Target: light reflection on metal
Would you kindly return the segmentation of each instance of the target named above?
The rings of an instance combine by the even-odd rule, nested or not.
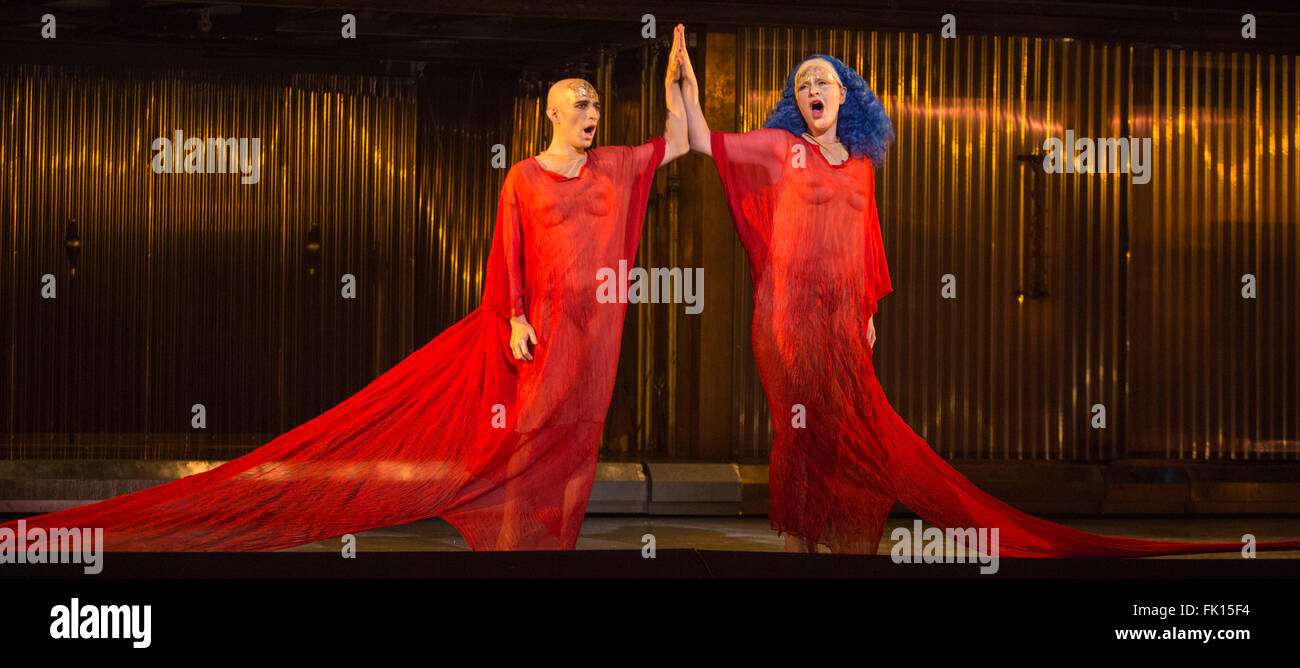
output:
[[[413,292],[402,245],[414,216],[415,89],[412,80],[318,75],[269,76],[168,71],[107,71],[91,68],[12,66],[0,70],[0,254],[3,372],[0,388],[0,458],[228,457],[322,413],[400,359],[410,344],[410,328],[398,325]],[[177,130],[191,137],[260,137],[260,182],[242,185],[238,174],[154,174],[152,141]],[[197,431],[190,426],[191,405],[204,404],[211,428]],[[358,300],[338,299],[341,275],[357,277]],[[57,280],[57,299],[42,299],[43,275]],[[307,252],[307,232],[318,223],[320,253]],[[64,221],[77,220],[75,246],[65,246]],[[397,240],[372,262],[375,240]],[[67,252],[75,250],[76,278],[71,280]],[[316,254],[321,274],[307,275]]]
[[[1134,207],[1146,213],[1133,219],[1133,312],[1143,314],[1144,327],[1131,327],[1133,456],[1223,460],[1290,460],[1300,459],[1300,312],[1300,100],[1300,58],[1285,56],[1157,49],[1142,64],[1141,78],[1150,82],[1150,105],[1135,116],[1135,134],[1153,137],[1157,175],[1148,186],[1132,188]],[[1256,279],[1254,298],[1244,296],[1247,273]]]

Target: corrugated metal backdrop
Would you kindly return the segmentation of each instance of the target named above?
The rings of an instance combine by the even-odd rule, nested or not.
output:
[[[0,175],[3,185],[5,392],[0,397],[7,454],[11,457],[205,457],[240,451],[317,415],[399,360],[410,345],[409,315],[414,285],[401,254],[414,227],[416,96],[413,81],[321,76],[279,78],[180,72],[137,74],[18,66],[0,76],[5,113],[0,122]],[[186,137],[260,138],[260,182],[243,186],[235,174],[153,174],[151,141],[180,129]],[[71,220],[80,244],[74,278],[65,250]],[[191,406],[206,408],[206,430],[191,429]],[[356,299],[341,297],[347,273],[356,278]],[[55,299],[42,298],[45,274],[55,279]]]
[[[1296,351],[1300,192],[1295,58],[1148,49],[1072,41],[763,28],[741,30],[736,43],[734,104],[741,131],[760,126],[789,70],[806,55],[829,52],[860,70],[888,107],[899,136],[878,179],[880,212],[896,291],[880,304],[877,369],[894,406],[940,453],[951,457],[1093,461],[1119,457],[1296,458],[1300,366]],[[0,382],[4,457],[208,457],[240,453],[332,406],[477,306],[503,168],[491,164],[497,144],[506,152],[505,167],[543,149],[549,136],[542,109],[547,82],[525,79],[508,91],[476,79],[229,75],[15,67],[0,72],[0,215],[0,302],[5,376]],[[737,317],[731,414],[701,414],[701,320],[670,304],[631,307],[602,457],[763,460],[770,446],[769,419],[748,347],[749,279],[739,252],[732,267],[708,266],[705,280],[725,282]],[[600,89],[606,110],[597,144],[635,144],[663,131],[662,47],[657,44],[619,53],[598,53],[580,72]],[[150,141],[179,128],[189,136],[261,137],[261,185],[240,186],[236,176],[152,175]],[[716,185],[716,177],[682,183],[676,162],[655,180],[638,265],[701,267],[702,221],[679,215],[678,203]],[[1079,137],[1153,136],[1156,160],[1150,185],[1132,185],[1128,175],[1042,174],[1041,141],[1070,129]],[[65,247],[72,219],[80,238],[77,276],[68,276]],[[701,442],[701,424],[729,422],[731,443]],[[208,430],[190,429],[190,405],[207,406]],[[1257,276],[1259,299],[1241,299],[1241,276]],[[58,299],[40,299],[43,274],[56,276]],[[356,276],[357,299],[340,297],[342,275]],[[1092,429],[1093,405],[1106,408],[1106,429]],[[940,298],[947,274],[956,280],[957,299]]]
[[[1185,459],[1296,460],[1300,455],[1300,233],[1300,61],[1297,57],[1158,49],[1144,55],[1137,79],[1150,87],[1134,116],[1134,126],[1154,139],[1157,174],[1149,186],[1134,186],[1133,254],[1130,284],[1132,360],[1130,455]],[[1255,298],[1244,298],[1246,274],[1253,275]]]

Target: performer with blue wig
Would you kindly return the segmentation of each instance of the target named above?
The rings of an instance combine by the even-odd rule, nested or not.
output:
[[[939,529],[997,529],[996,553],[1010,557],[1100,557],[1238,551],[1241,543],[1184,543],[1140,540],[1090,534],[1024,514],[980,490],[935,453],[892,409],[873,371],[877,301],[892,291],[875,200],[875,169],[882,165],[894,132],[884,107],[855,70],[828,55],[814,55],[798,64],[786,79],[781,98],[761,129],[743,133],[709,132],[699,101],[699,87],[680,33],[672,58],[679,62],[691,148],[714,158],[738,235],[749,257],[754,293],[752,345],[771,412],[775,435],[770,464],[771,527],[786,536],[786,550],[813,552],[820,543],[835,552],[876,553],[888,514],[897,499]],[[1297,549],[1300,541],[1258,543],[1256,549]]]
[[[806,59],[787,77],[781,99],[761,127],[785,130],[794,136],[807,135],[815,142],[828,134],[836,135],[829,138],[832,144],[838,142],[854,158],[866,156],[877,166],[883,164],[888,144],[894,140],[893,127],[883,106],[860,75],[853,69],[832,56],[817,54]],[[798,101],[797,91],[806,91],[811,102],[809,120],[805,120],[804,113]],[[835,85],[839,85],[839,96],[842,102],[837,109],[826,109],[824,100],[835,92]],[[814,84],[817,88],[818,96],[811,95]],[[820,129],[821,133],[810,132],[810,128]],[[823,102],[817,105],[819,96]]]

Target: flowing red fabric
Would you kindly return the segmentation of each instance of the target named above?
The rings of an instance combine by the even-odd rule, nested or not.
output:
[[[601,429],[612,395],[626,304],[597,302],[597,271],[635,260],[652,178],[664,155],[665,141],[661,136],[637,147],[614,146],[592,149],[580,174],[570,179],[546,170],[532,157],[512,166],[503,184],[481,306],[340,404],[254,451],[208,471],[121,497],[24,520],[31,528],[103,527],[107,551],[270,551],[425,518],[442,517],[458,529],[473,549],[574,549],[594,480]],[[515,361],[508,350],[510,315],[524,309],[539,338],[532,362]]]
[[[981,491],[942,459],[893,410],[875,376],[870,345],[861,335],[880,298],[892,291],[875,202],[873,165],[864,157],[831,166],[814,143],[780,129],[761,129],[742,134],[712,132],[711,147],[737,231],[749,258],[754,294],[752,345],[771,412],[775,435],[769,470],[772,527],[843,552],[877,552],[887,516],[896,499],[940,529],[998,528],[1001,557],[1107,557],[1238,551],[1242,543],[1185,543],[1130,539],[1092,534],[1030,516]],[[1300,549],[1300,541],[1257,543],[1260,550]]]

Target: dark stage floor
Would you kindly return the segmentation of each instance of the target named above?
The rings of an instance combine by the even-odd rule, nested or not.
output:
[[[588,516],[577,546],[579,550],[641,550],[643,535],[653,533],[657,550],[686,549],[755,552],[783,552],[784,542],[770,527],[767,517],[692,517]],[[1268,518],[1227,517],[1223,518],[1054,518],[1061,524],[1092,533],[1144,539],[1199,542],[1239,542],[1243,533],[1254,533],[1259,541],[1300,540],[1300,518]],[[431,519],[356,534],[358,552],[469,551],[468,547],[456,530],[444,521]],[[878,554],[888,555],[892,542],[889,536],[895,527],[912,527],[913,518],[897,517],[889,520]],[[340,543],[336,539],[290,549],[285,551],[338,551]],[[1300,551],[1257,552],[1258,559],[1299,559]],[[1203,559],[1208,555],[1174,555],[1157,559]],[[1234,556],[1221,553],[1207,556],[1221,559]]]
[[[988,570],[974,558],[962,563],[895,563],[890,554],[894,527],[913,527],[913,517],[892,517],[877,555],[788,554],[765,517],[587,516],[576,551],[472,552],[453,527],[435,518],[356,534],[355,553],[348,559],[338,538],[271,553],[126,553],[105,555],[100,573],[88,575],[82,563],[7,564],[0,568],[0,580],[234,580],[373,579],[586,578],[779,578],[958,579],[991,577],[1017,579],[1165,581],[1192,580],[1300,580],[1300,571],[1290,560],[1300,558],[1300,551],[1257,552],[1254,559],[1245,559],[1237,552],[1130,559],[1001,559]],[[1217,518],[1054,518],[1060,523],[1093,533],[1145,539],[1202,542],[1236,542],[1248,531],[1260,541],[1300,540],[1300,521],[1294,518],[1221,517]],[[655,535],[655,558],[647,558],[641,540],[646,533]]]

